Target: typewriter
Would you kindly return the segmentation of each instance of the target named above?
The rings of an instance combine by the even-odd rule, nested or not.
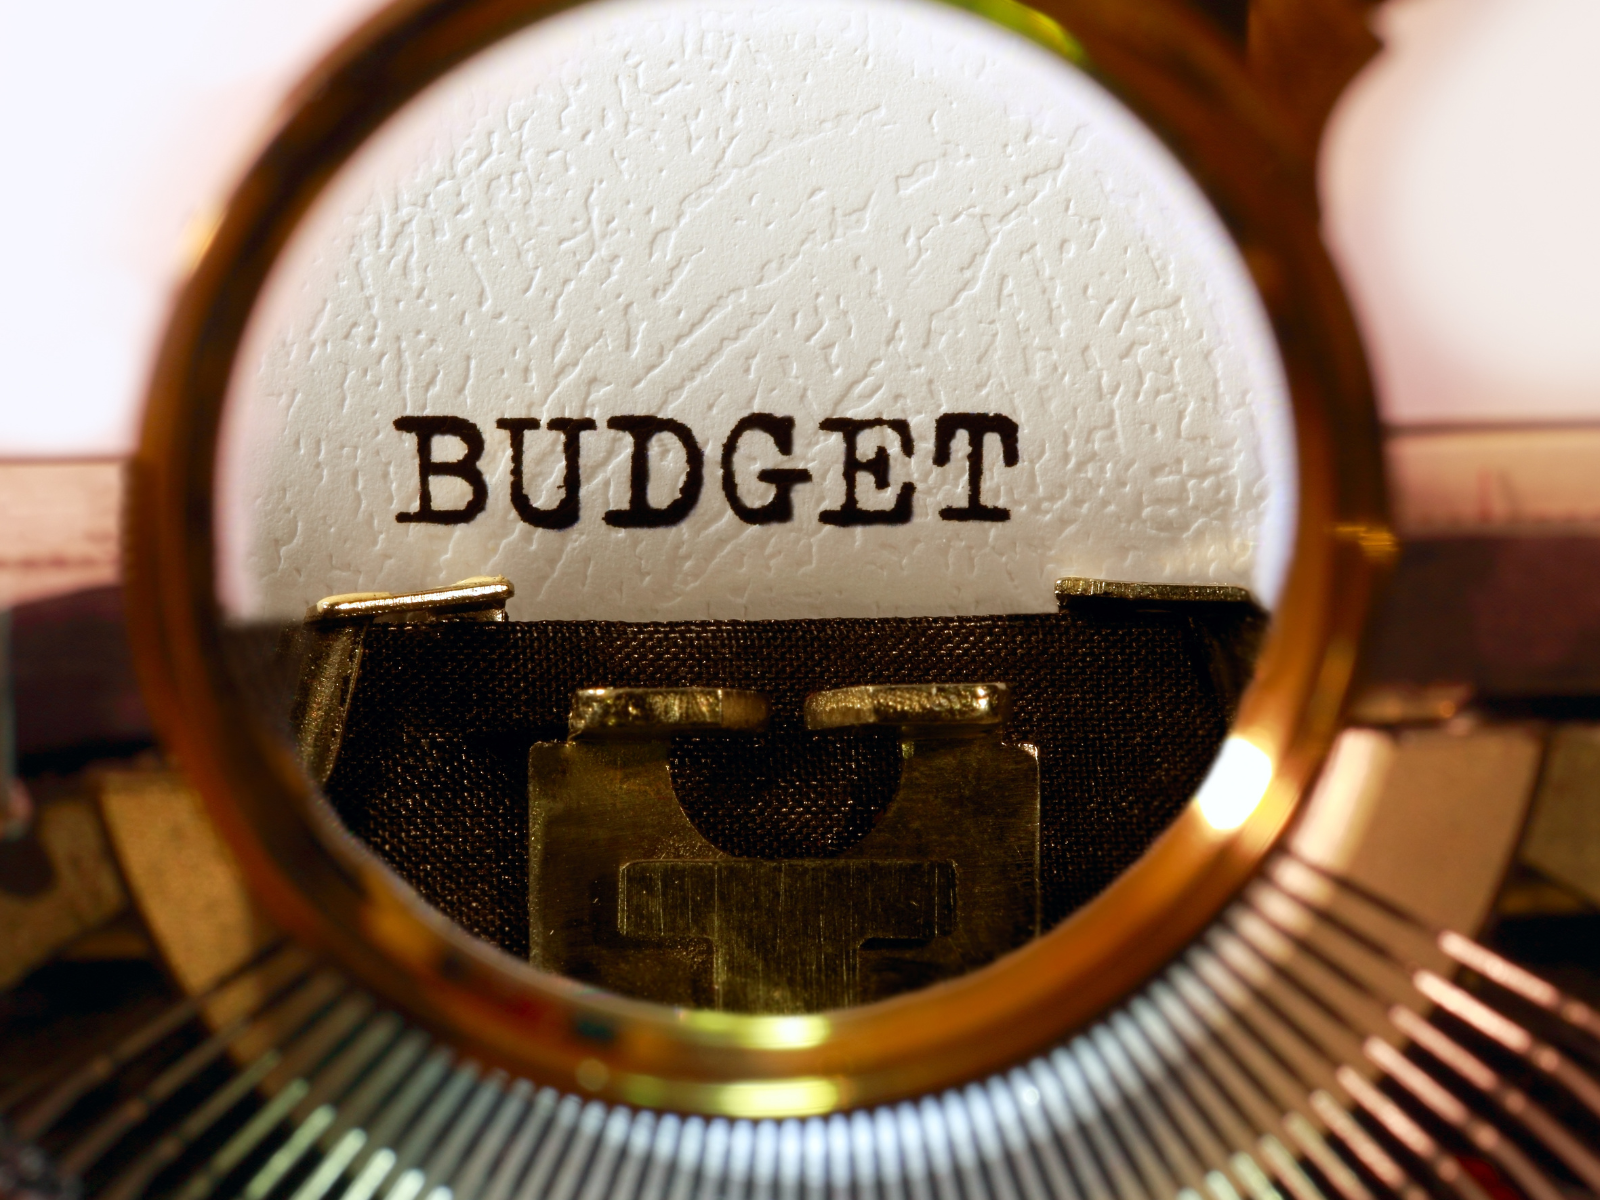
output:
[[[1592,943],[1600,885],[1589,536],[1461,535],[1417,506],[1476,451],[1448,432],[1381,438],[1357,332],[1320,241],[1308,144],[1373,38],[1341,5],[1256,4],[1242,61],[1243,8],[1101,3],[540,3],[429,0],[380,12],[312,72],[222,211],[172,309],[152,377],[141,449],[127,468],[122,585],[15,607],[10,619],[12,785],[1,852],[0,1197],[363,1200],[842,1195],[1211,1200],[1563,1197],[1600,1193],[1600,998]]]

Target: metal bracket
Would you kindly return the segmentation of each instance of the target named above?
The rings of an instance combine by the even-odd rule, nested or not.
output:
[[[408,593],[367,592],[325,596],[308,610],[297,649],[303,655],[297,692],[291,712],[291,726],[302,762],[317,784],[327,783],[336,762],[359,672],[366,634],[373,625],[412,625],[459,621],[505,622],[507,603],[515,587],[503,576],[477,576],[445,586]]]
[[[718,731],[735,735],[765,728],[765,697],[731,689],[594,689],[575,693],[567,742],[534,744],[529,755],[531,958],[537,966],[632,995],[671,1004],[762,1013],[810,1012],[883,998],[981,965],[1036,936],[1039,924],[1039,792],[1036,753],[1001,740],[1009,691],[1004,683],[868,686],[815,693],[805,701],[805,724],[813,731],[888,724],[900,730],[902,773],[897,795],[869,835],[834,859],[738,860],[715,847],[688,820],[674,792],[668,766],[672,735]]]

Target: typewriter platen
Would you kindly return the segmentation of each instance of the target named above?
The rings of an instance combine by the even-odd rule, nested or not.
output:
[[[5,862],[70,955],[14,994],[46,998],[97,952],[149,949],[171,974],[126,973],[120,1017],[80,1037],[46,1010],[4,1082],[0,1186],[17,1193],[324,1198],[843,1192],[958,1195],[1549,1195],[1596,1187],[1593,978],[1560,939],[1589,927],[1591,742],[1577,660],[1509,656],[1494,631],[1539,619],[1517,597],[1519,555],[1581,577],[1587,544],[1431,540],[1406,548],[1351,681],[1368,590],[1392,562],[1362,381],[1288,159],[1177,13],[1142,28],[1092,4],[1052,12],[799,18],[831,71],[911,46],[902,94],[845,111],[773,110],[769,144],[717,143],[700,95],[733,96],[736,132],[793,65],[724,13],[565,29],[589,58],[554,61],[535,24],[457,95],[439,91],[423,156],[415,107],[381,128],[266,269],[323,171],[434,71],[509,30],[427,5],[370,30],[287,125],[219,232],[174,320],[134,494],[132,595],[152,702],[211,807],[153,762],[37,788],[37,822]],[[1051,163],[1048,118],[1011,152],[1027,218],[984,231],[995,272],[961,251],[964,174],[986,144],[915,86],[986,52],[1019,75],[969,74],[979,97],[1037,84],[1112,146],[1085,183]],[[1131,181],[1194,204],[1129,112],[1159,125],[1246,253],[1186,243],[1159,202],[1119,225]],[[662,176],[644,189],[668,216],[623,202],[649,163],[710,160],[745,190]],[[636,145],[601,118],[634,103],[668,115]],[[908,120],[922,103],[950,156],[927,171]],[[1044,354],[1061,329],[1110,315],[1073,361]],[[1191,97],[1162,96],[1167,52],[1209,81]],[[1258,288],[1287,370],[1248,338]],[[874,269],[858,256],[889,228],[916,232]],[[222,413],[220,493],[212,498],[207,419]],[[1252,162],[1285,172],[1281,194],[1253,197]],[[244,346],[242,371],[208,354],[221,331]],[[966,265],[948,296],[918,263]],[[1053,325],[1034,303],[1077,296]]]

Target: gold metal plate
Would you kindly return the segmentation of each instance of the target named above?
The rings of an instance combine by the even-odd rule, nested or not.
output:
[[[575,693],[569,720],[570,737],[656,737],[699,732],[756,732],[765,728],[769,711],[765,698],[754,692],[718,688],[596,688]]]
[[[1009,689],[1003,684],[939,684],[931,685],[873,685],[845,688],[814,694],[808,697],[803,711],[807,729],[820,730],[869,725],[891,725],[939,729],[949,736],[958,734],[963,730],[983,730],[1003,724]]]
[[[1175,584],[1108,580],[1077,577],[1066,577],[1057,581],[1055,590],[1058,598],[1103,598],[1142,601],[1159,604],[1174,603],[1254,603],[1248,589],[1229,585],[1209,585]]]
[[[870,834],[837,858],[770,861],[735,858],[717,848],[687,819],[669,776],[670,734],[760,726],[712,723],[730,710],[766,717],[761,696],[718,689],[599,689],[574,695],[569,741],[535,744],[529,755],[531,948],[537,966],[627,995],[689,1007],[748,1013],[808,1013],[882,999],[969,971],[1034,938],[1039,928],[1039,790],[1037,761],[1031,747],[1005,745],[995,714],[1005,707],[1005,684],[846,688],[812,695],[806,702],[807,725],[828,730],[867,722],[899,725],[902,769],[897,795]],[[594,713],[618,711],[642,720],[595,720]]]

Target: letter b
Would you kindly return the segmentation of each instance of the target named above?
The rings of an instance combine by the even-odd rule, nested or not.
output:
[[[419,471],[419,503],[417,511],[396,513],[396,522],[448,525],[468,523],[484,511],[487,503],[488,488],[479,463],[484,450],[484,438],[477,426],[466,419],[450,416],[406,416],[395,419],[393,426],[397,431],[416,435]],[[431,480],[441,475],[465,480],[470,489],[470,498],[460,509],[439,509],[434,507],[431,491]],[[433,440],[439,436],[452,437],[462,442],[464,448],[460,458],[439,462],[433,458]]]

